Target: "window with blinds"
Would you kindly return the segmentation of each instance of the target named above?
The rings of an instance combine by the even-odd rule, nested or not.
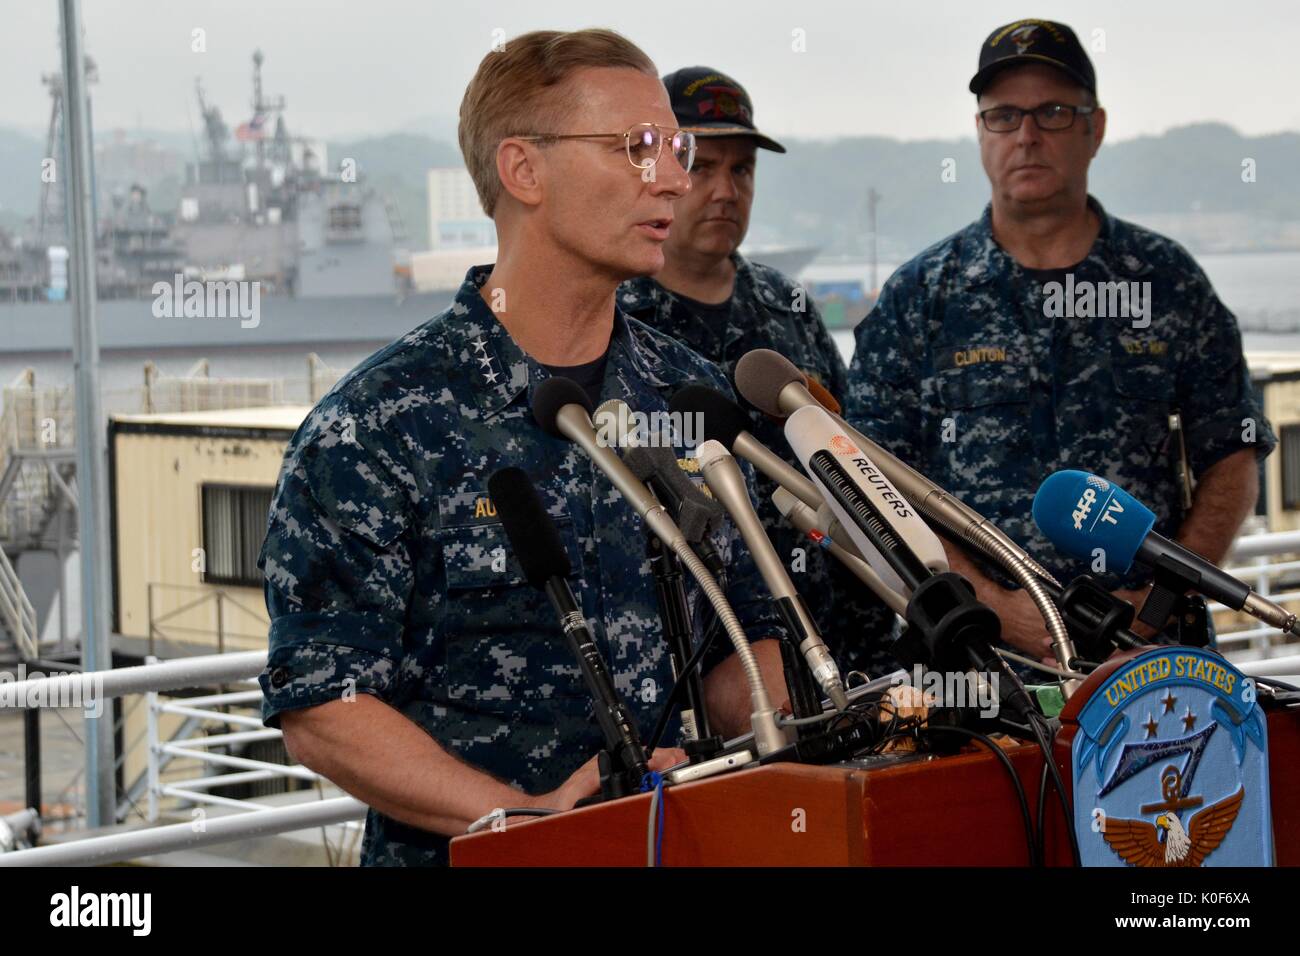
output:
[[[203,579],[205,583],[261,587],[264,579],[257,566],[257,558],[266,533],[273,488],[268,487],[204,484],[201,489],[202,499],[202,532],[206,563]]]

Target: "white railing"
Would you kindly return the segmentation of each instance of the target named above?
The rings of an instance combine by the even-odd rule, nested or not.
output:
[[[1255,592],[1300,616],[1300,531],[1242,535],[1236,540],[1225,570],[1252,587]],[[1280,654],[1300,654],[1300,638],[1264,624],[1215,602],[1209,606],[1215,617],[1219,649],[1236,664],[1268,659]]]
[[[148,697],[149,821],[159,820],[162,798],[243,811],[229,816],[204,817],[201,827],[193,821],[122,833],[70,840],[56,845],[0,853],[0,866],[97,865],[282,833],[340,825],[353,834],[367,811],[365,805],[348,796],[324,799],[314,789],[303,802],[277,807],[210,794],[213,787],[281,777],[319,782],[323,778],[306,768],[211,752],[210,747],[281,737],[279,730],[264,728],[260,719],[252,713],[230,713],[219,708],[241,707],[256,710],[261,700],[261,690],[243,690],[186,698],[164,698],[161,692],[243,682],[259,674],[267,666],[265,650],[180,659],[110,670],[0,683],[0,708],[65,707],[93,710],[108,699],[142,693]],[[202,765],[233,767],[235,773],[217,774],[202,771],[198,778],[164,781],[161,766],[165,759],[197,760]],[[165,713],[190,718],[182,723],[184,736],[165,741],[159,737],[159,720]],[[198,737],[191,732],[196,723],[213,722],[247,728],[226,734]]]

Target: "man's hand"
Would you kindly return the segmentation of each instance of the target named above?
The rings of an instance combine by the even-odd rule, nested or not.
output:
[[[533,798],[530,805],[562,811],[572,809],[579,800],[598,793],[600,789],[598,756],[590,759],[580,767],[559,787],[552,791]],[[649,769],[661,773],[671,767],[686,760],[686,754],[679,748],[660,748],[655,750],[648,762]]]
[[[1002,592],[996,595],[996,603],[986,602],[996,611],[1002,622],[1002,640],[1030,657],[1053,665],[1057,662],[1051,648],[1051,640],[1041,613],[1027,592],[1019,590],[998,589]]]

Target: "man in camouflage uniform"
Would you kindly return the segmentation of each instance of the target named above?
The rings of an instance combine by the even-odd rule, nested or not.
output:
[[[282,726],[290,753],[369,805],[362,855],[364,864],[446,864],[449,836],[498,807],[568,808],[599,789],[594,756],[603,743],[584,684],[546,597],[526,584],[485,485],[495,470],[516,465],[530,472],[568,550],[582,612],[643,735],[648,734],[673,682],[639,517],[576,445],[547,436],[534,422],[531,406],[538,384],[552,374],[568,374],[597,397],[620,397],[635,411],[663,411],[671,394],[691,380],[728,388],[719,371],[688,348],[620,314],[613,301],[620,278],[658,268],[672,199],[689,189],[690,138],[677,133],[653,64],[630,41],[607,31],[527,34],[484,58],[461,107],[461,144],[485,209],[496,221],[500,239],[498,263],[471,270],[450,308],[358,365],[317,404],[288,445],[261,556],[271,627],[263,715],[268,726]],[[731,573],[733,606],[752,639],[775,704],[785,700],[777,642],[757,639],[781,634],[751,561],[734,531],[714,536]],[[747,730],[750,698],[726,645],[704,683],[714,727],[726,735]],[[581,134],[660,123],[662,140],[646,154]],[[521,127],[512,112],[551,119],[532,136],[500,133]],[[650,764],[659,770],[681,758],[681,751],[663,749]]]
[[[688,67],[663,77],[678,122],[697,135],[697,151],[690,193],[674,203],[674,223],[665,248],[665,268],[654,276],[631,279],[620,289],[619,304],[625,312],[682,341],[723,368],[729,379],[739,358],[753,349],[770,348],[784,355],[837,398],[845,394],[846,372],[843,360],[807,291],[777,270],[748,260],[738,252],[747,230],[753,198],[757,148],[784,153],[785,147],[755,129],[750,96],[736,81],[709,67]],[[787,524],[770,499],[776,485],[760,474],[755,507],[844,673],[855,669],[877,676],[898,666],[885,649],[894,614],[843,567]],[[781,424],[754,411],[752,432],[766,447],[790,457]]]
[[[921,253],[889,278],[874,309],[857,327],[847,413],[857,427],[997,524],[1064,583],[1094,568],[1061,557],[1038,531],[1029,510],[1036,489],[1050,473],[1067,467],[1093,472],[1122,486],[1157,513],[1156,530],[1219,564],[1257,496],[1257,463],[1276,443],[1252,390],[1236,323],[1190,255],[1176,242],[1111,216],[1087,192],[1087,169],[1103,138],[1106,113],[1097,105],[1094,68],[1071,30],[1059,24],[1031,19],[998,29],[986,41],[970,88],[979,98],[977,126],[983,164],[992,186],[992,202],[978,221]],[[1003,618],[1004,639],[1036,657],[1048,657],[1048,636],[1028,597],[982,561],[978,567],[949,546],[950,559]],[[1135,565],[1128,575],[1100,574],[1105,585],[1140,607],[1149,589],[1150,574]],[[1189,510],[1178,475],[1183,449],[1198,484]],[[1170,430],[1173,413],[1181,419],[1181,434]]]

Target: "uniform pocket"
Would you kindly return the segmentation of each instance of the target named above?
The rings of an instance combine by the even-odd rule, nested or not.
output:
[[[550,714],[587,706],[590,701],[577,664],[568,648],[555,612],[546,596],[527,583],[502,526],[498,522],[441,529],[436,536],[445,569],[446,591],[441,627],[444,640],[449,698],[473,709],[544,722]],[[562,516],[555,519],[573,568],[580,567],[576,536],[569,518]],[[576,591],[576,574],[569,578]]]
[[[1029,370],[1023,366],[1006,363],[982,363],[977,365],[943,370],[938,375],[938,394],[941,401],[938,452],[946,455],[950,472],[956,480],[956,486],[967,491],[993,492],[1007,483],[1019,487],[1029,461]]]

